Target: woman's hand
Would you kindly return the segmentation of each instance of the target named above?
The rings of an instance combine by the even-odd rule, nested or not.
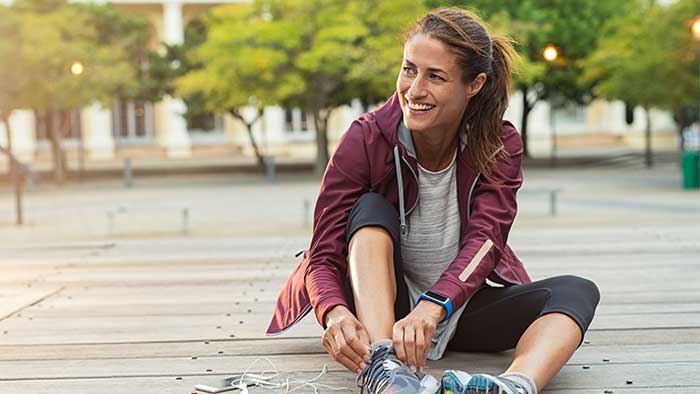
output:
[[[428,351],[430,347],[432,338],[438,323],[443,319],[446,313],[443,307],[434,303],[422,300],[411,313],[404,318],[396,322],[393,327],[393,344],[398,358],[402,361],[408,364],[413,372],[422,371],[426,360]]]
[[[353,372],[359,373],[370,359],[369,346],[370,348],[369,336],[364,326],[345,306],[339,305],[330,310],[325,316],[326,329],[323,334],[322,339],[323,348],[338,362]]]

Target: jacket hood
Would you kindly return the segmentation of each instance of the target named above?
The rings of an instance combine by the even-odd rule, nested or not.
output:
[[[400,105],[398,94],[394,93],[384,104],[373,112],[374,120],[384,136],[393,145],[398,144],[398,138],[397,131],[403,119],[403,114]]]

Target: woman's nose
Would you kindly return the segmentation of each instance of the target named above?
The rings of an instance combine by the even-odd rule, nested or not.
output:
[[[426,95],[426,91],[425,86],[423,82],[423,78],[417,76],[412,82],[410,88],[409,86],[408,94],[410,98],[418,98],[422,97]]]

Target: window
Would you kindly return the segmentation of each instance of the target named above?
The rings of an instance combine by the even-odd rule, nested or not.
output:
[[[151,103],[138,101],[131,101],[121,100],[114,105],[112,113],[112,130],[116,141],[124,143],[148,141],[153,137],[154,132],[153,107]]]
[[[41,113],[35,113],[36,137],[36,141],[49,141],[50,137],[49,133],[52,128],[62,128],[61,139],[64,140],[77,140],[81,138],[82,129],[81,128],[81,119],[79,110],[73,110],[73,111],[57,113],[55,112],[51,113],[47,112]]]
[[[309,129],[308,118],[306,113],[298,108],[285,108],[285,130],[292,133],[297,132],[307,132]]]

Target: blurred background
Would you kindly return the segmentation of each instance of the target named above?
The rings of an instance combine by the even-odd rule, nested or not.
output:
[[[354,118],[376,107],[392,94],[402,55],[402,35],[427,9],[455,4],[472,10],[485,18],[494,34],[507,34],[516,39],[520,60],[506,117],[520,130],[526,149],[526,183],[521,196],[520,224],[574,226],[612,222],[695,221],[700,218],[698,152],[700,141],[700,0],[502,0],[445,1],[433,0],[263,0],[255,1],[165,0],[67,1],[55,0],[0,0],[0,234],[9,244],[87,239],[307,234],[320,177],[339,137]]]

